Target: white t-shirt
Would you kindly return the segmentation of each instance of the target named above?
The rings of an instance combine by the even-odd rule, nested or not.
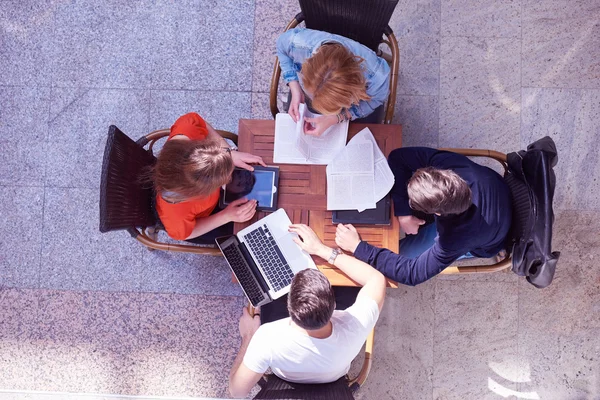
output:
[[[313,338],[301,332],[290,325],[291,319],[287,318],[262,325],[253,336],[243,359],[243,364],[252,371],[263,374],[270,367],[274,374],[285,380],[300,383],[325,383],[335,381],[347,373],[351,363],[362,347],[369,333],[375,325],[379,316],[379,310],[377,304],[372,298],[362,297],[346,310],[342,311],[335,310],[331,319],[333,327],[331,335],[324,339]]]

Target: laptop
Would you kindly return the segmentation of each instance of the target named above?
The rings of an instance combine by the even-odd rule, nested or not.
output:
[[[280,209],[242,230],[236,235],[220,237],[215,240],[217,244],[251,304],[256,307],[266,304],[288,293],[294,275],[300,271],[309,268],[317,268],[310,255],[301,249],[293,240],[297,235],[288,231],[291,222],[284,209]]]

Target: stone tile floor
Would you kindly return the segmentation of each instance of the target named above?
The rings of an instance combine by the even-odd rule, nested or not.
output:
[[[226,397],[226,377],[238,346],[237,321],[244,300],[222,259],[147,252],[122,232],[101,235],[98,231],[98,191],[101,160],[108,125],[115,124],[133,137],[170,125],[178,115],[195,109],[219,128],[236,131],[239,118],[270,118],[267,93],[274,54],[274,39],[299,8],[293,0],[194,1],[136,0],[132,1],[2,0],[0,6],[0,264],[0,399],[113,399],[123,395],[143,398]],[[600,189],[600,3],[596,0],[401,0],[390,23],[398,37],[402,54],[395,121],[403,125],[404,144],[518,150],[539,137],[551,135],[559,149],[554,247],[563,252],[553,285],[540,291],[512,274],[460,277],[440,277],[419,286],[391,290],[377,330],[374,367],[359,399],[600,399]]]

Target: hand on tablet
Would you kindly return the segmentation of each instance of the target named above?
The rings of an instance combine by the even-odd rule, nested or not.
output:
[[[262,157],[258,156],[248,153],[236,151],[232,151],[231,153],[234,165],[237,167],[245,169],[250,171],[254,171],[254,168],[249,164],[259,164],[266,167],[266,165],[263,160]]]
[[[245,222],[249,220],[255,215],[257,203],[256,200],[247,200],[246,198],[242,198],[234,201],[229,204],[223,211],[227,216],[228,220],[234,222]]]

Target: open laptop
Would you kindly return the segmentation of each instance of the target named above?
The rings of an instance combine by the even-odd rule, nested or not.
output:
[[[288,231],[291,222],[283,208],[274,212],[242,230],[236,235],[216,238],[216,242],[237,279],[251,304],[256,307],[266,304],[288,293],[293,277],[297,272],[309,268],[317,268],[310,255],[302,250],[293,240],[297,235]]]

